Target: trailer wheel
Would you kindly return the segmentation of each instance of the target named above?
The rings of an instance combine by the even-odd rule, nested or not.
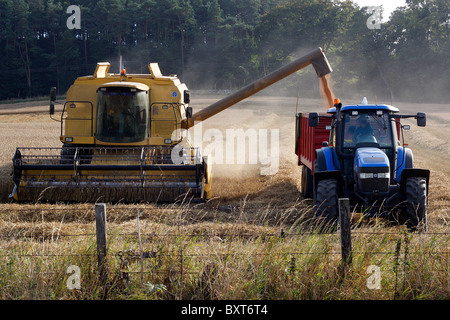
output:
[[[302,170],[301,187],[301,193],[304,199],[305,198],[313,198],[313,178],[312,173],[310,169],[304,165],[303,166]]]
[[[406,206],[404,210],[404,219],[408,228],[413,231],[417,230],[420,227],[426,230],[427,222],[427,200],[426,179],[421,177],[411,177],[406,180]]]
[[[338,215],[338,202],[337,183],[337,179],[326,179],[318,182],[317,187],[315,201],[315,209],[314,214],[316,218],[323,220],[323,223],[328,226],[333,226],[337,223]]]

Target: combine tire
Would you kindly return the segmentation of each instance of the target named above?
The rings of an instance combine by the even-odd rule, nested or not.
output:
[[[63,164],[73,164],[74,162],[74,157],[76,149],[64,146],[61,150],[61,158],[60,163]]]
[[[304,199],[305,198],[313,198],[313,178],[312,173],[310,169],[304,165],[303,166],[302,170],[301,187],[301,193]]]
[[[63,164],[74,164],[74,157],[77,149],[78,148],[74,147],[63,146],[61,150],[61,158],[60,163]],[[88,148],[82,148],[78,147],[79,156],[77,157],[81,158],[80,164],[89,164],[91,161],[92,157],[92,153],[90,149]]]
[[[315,217],[322,220],[322,221],[325,226],[332,227],[336,225],[338,218],[338,202],[337,183],[337,179],[326,179],[318,182],[317,187],[315,201]]]
[[[426,179],[421,177],[411,177],[406,180],[406,206],[404,210],[404,218],[407,226],[410,230],[415,231],[420,227],[426,230],[427,222],[427,200]]]

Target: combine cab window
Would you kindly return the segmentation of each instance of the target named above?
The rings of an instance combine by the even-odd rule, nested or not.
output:
[[[384,113],[380,115],[373,113],[365,113],[359,112],[356,116],[349,113],[344,114],[344,129],[343,144],[344,148],[354,148],[358,147],[358,144],[372,143],[377,144],[379,148],[392,148],[392,140],[391,125],[388,114]]]
[[[122,143],[137,142],[145,140],[148,136],[148,115],[149,105],[148,92],[139,90],[132,88],[109,87],[101,88],[98,92],[97,125],[96,139],[105,142]]]

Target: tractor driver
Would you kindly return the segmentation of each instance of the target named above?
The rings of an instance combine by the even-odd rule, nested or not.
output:
[[[355,145],[360,142],[377,142],[375,136],[374,131],[372,127],[369,122],[369,117],[367,114],[363,114],[358,117],[357,126],[353,133],[353,141],[354,145]]]

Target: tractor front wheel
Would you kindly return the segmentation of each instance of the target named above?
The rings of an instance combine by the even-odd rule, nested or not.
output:
[[[336,225],[339,216],[338,211],[338,188],[336,179],[326,179],[318,182],[316,191],[315,202],[315,208],[314,212],[315,218],[321,219],[325,225],[331,227]]]
[[[406,205],[403,213],[406,224],[409,229],[415,231],[420,227],[422,229],[426,229],[427,223],[427,188],[426,179],[421,177],[411,177],[406,180]]]

